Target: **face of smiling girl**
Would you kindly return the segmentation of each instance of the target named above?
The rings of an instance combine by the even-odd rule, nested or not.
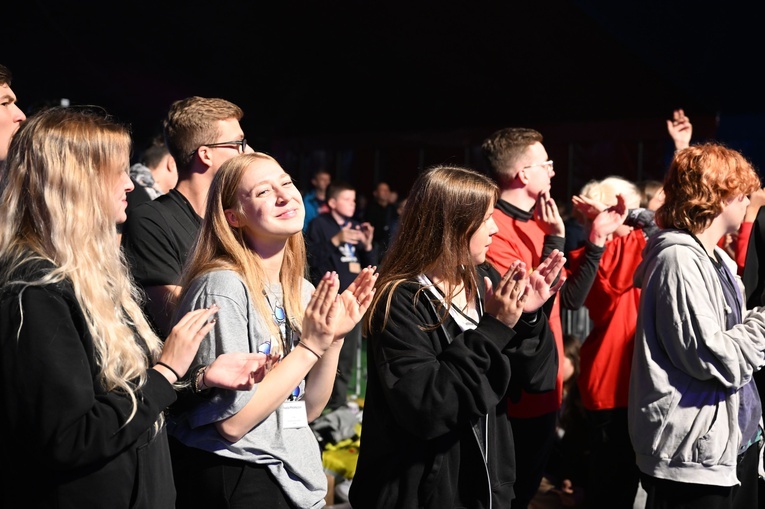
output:
[[[291,178],[275,160],[264,159],[253,163],[247,168],[239,185],[237,193],[242,212],[238,217],[240,224],[236,225],[242,227],[250,245],[254,246],[260,241],[284,239],[302,230],[305,213],[301,194],[294,184]],[[232,211],[227,210],[227,217],[231,223]]]

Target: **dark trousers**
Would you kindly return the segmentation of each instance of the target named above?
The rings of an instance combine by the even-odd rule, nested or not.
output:
[[[608,508],[619,509],[632,509],[639,484],[639,471],[636,464],[635,454],[629,435],[627,413],[626,407],[595,411],[587,411],[589,456],[588,465],[588,484],[585,495],[585,506],[592,509]]]
[[[759,444],[750,447],[746,452],[739,457],[737,468],[737,476],[742,485],[738,486],[718,486],[676,482],[641,474],[641,483],[647,494],[647,499],[645,509],[750,509],[759,508],[758,501],[758,476],[757,469],[759,458]]]
[[[557,412],[552,412],[538,417],[530,418],[510,418],[512,427],[515,446],[516,466],[515,498],[510,505],[514,509],[525,509],[538,490],[540,483],[554,447]]]
[[[216,455],[199,449],[188,447],[171,438],[170,447],[173,466],[173,472],[177,496],[176,509],[202,508],[249,509],[261,507],[265,508],[296,509],[285,496],[282,490],[265,466]]]
[[[334,410],[346,404],[347,403],[349,382],[355,366],[358,345],[361,340],[362,322],[360,321],[346,336],[338,360],[338,369],[330,398],[326,406],[329,409]]]

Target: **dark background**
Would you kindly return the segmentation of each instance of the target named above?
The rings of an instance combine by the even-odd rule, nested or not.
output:
[[[760,69],[763,55],[762,13],[749,2],[673,2],[600,0],[558,1],[446,2],[304,1],[254,2],[231,1],[79,2],[28,0],[0,8],[0,61],[14,72],[13,88],[26,112],[67,98],[73,104],[99,104],[132,126],[137,149],[154,133],[171,101],[193,95],[224,97],[245,109],[243,126],[250,145],[273,154],[304,188],[313,170],[322,167],[351,182],[365,195],[378,180],[386,180],[403,195],[419,171],[432,164],[453,163],[485,169],[478,147],[484,136],[501,127],[522,126],[540,129],[556,169],[553,194],[564,200],[590,179],[617,173],[631,179],[662,178],[672,150],[665,123],[674,108],[683,107],[694,125],[694,142],[714,138],[742,151],[759,168],[765,168],[765,100]]]

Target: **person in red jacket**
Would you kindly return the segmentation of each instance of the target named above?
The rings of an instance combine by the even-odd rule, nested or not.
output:
[[[588,421],[588,480],[586,493],[587,507],[632,508],[639,484],[639,476],[627,426],[627,407],[632,356],[640,296],[640,290],[633,285],[633,275],[641,259],[647,236],[657,230],[649,211],[640,208],[640,191],[634,183],[620,177],[609,177],[600,181],[591,181],[573,201],[585,215],[590,215],[617,201],[619,194],[632,212],[624,225],[620,226],[606,243],[594,281],[585,301],[593,326],[592,331],[583,343],[580,352],[580,370],[578,385]],[[571,266],[575,271],[584,258],[584,250],[580,249],[571,252]],[[636,229],[631,226],[636,218],[643,218],[643,228]]]
[[[549,194],[551,179],[555,174],[553,165],[542,143],[542,135],[533,129],[521,128],[506,128],[493,133],[482,144],[483,153],[487,158],[500,189],[500,197],[491,216],[499,228],[486,256],[501,274],[505,272],[513,261],[520,260],[533,269],[552,251],[564,249],[564,224],[554,200]],[[525,392],[508,403],[508,412],[515,435],[520,438],[516,443],[517,476],[513,509],[525,508],[536,493],[554,446],[557,414],[561,404],[563,381],[563,375],[559,366],[555,390],[537,394]],[[560,308],[577,309],[581,307],[593,280],[606,239],[626,218],[626,210],[622,204],[605,211],[594,220],[588,240],[585,244],[586,261],[581,264],[579,270],[567,276],[564,269],[561,277],[567,278],[557,298],[549,300],[544,306],[555,340],[559,359],[563,358],[563,338]]]

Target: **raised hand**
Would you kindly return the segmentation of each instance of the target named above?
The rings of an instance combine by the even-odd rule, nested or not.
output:
[[[565,237],[565,228],[563,220],[560,215],[557,205],[554,200],[550,196],[549,191],[545,191],[539,194],[536,204],[534,214],[536,220],[540,227],[546,235],[551,235]]]
[[[510,265],[495,289],[489,278],[484,278],[487,289],[485,307],[485,311],[509,327],[513,327],[518,321],[523,311],[524,305],[529,295],[527,284],[528,280],[525,263],[517,260]]]
[[[745,215],[744,222],[752,222],[755,220],[760,208],[765,205],[765,188],[761,188],[754,192],[749,196],[750,202],[747,207]]]
[[[606,209],[597,214],[592,222],[591,227],[589,241],[598,246],[603,246],[608,238],[613,233],[623,224],[627,217],[628,211],[624,197],[620,194],[616,194],[617,204]]]
[[[203,308],[192,311],[184,315],[172,329],[170,334],[165,341],[159,361],[169,367],[169,369],[159,364],[155,367],[167,377],[171,373],[182,378],[187,371],[197,352],[200,344],[204,337],[212,328],[215,322],[212,318],[219,309],[218,305],[213,305],[209,308]]]
[[[363,316],[371,304],[374,294],[374,286],[377,279],[378,275],[375,271],[377,267],[368,267],[363,269],[347,289],[340,295],[340,299],[345,310],[345,315],[344,319],[338,322],[335,334],[337,339],[342,338],[353,329]]]
[[[529,313],[534,312],[540,308],[551,297],[559,290],[565,281],[562,277],[553,285],[565,263],[566,259],[559,250],[553,250],[550,254],[529,276],[528,290],[529,294],[524,303],[523,311]]]
[[[219,355],[205,370],[203,383],[207,387],[215,387],[236,390],[248,390],[261,381],[269,370],[273,363],[270,357],[263,353],[231,352]]]
[[[311,349],[321,355],[328,349],[336,338],[335,331],[339,324],[345,320],[345,308],[338,296],[339,280],[336,273],[327,272],[319,283],[310,300],[305,311],[302,326],[301,341],[305,342]]]
[[[673,140],[676,150],[678,150],[689,147],[692,134],[692,125],[682,109],[677,109],[673,111],[673,118],[666,121],[668,133]]]
[[[572,205],[578,210],[590,221],[594,220],[596,216],[607,208],[607,206],[601,202],[581,195],[576,195],[572,197]]]

